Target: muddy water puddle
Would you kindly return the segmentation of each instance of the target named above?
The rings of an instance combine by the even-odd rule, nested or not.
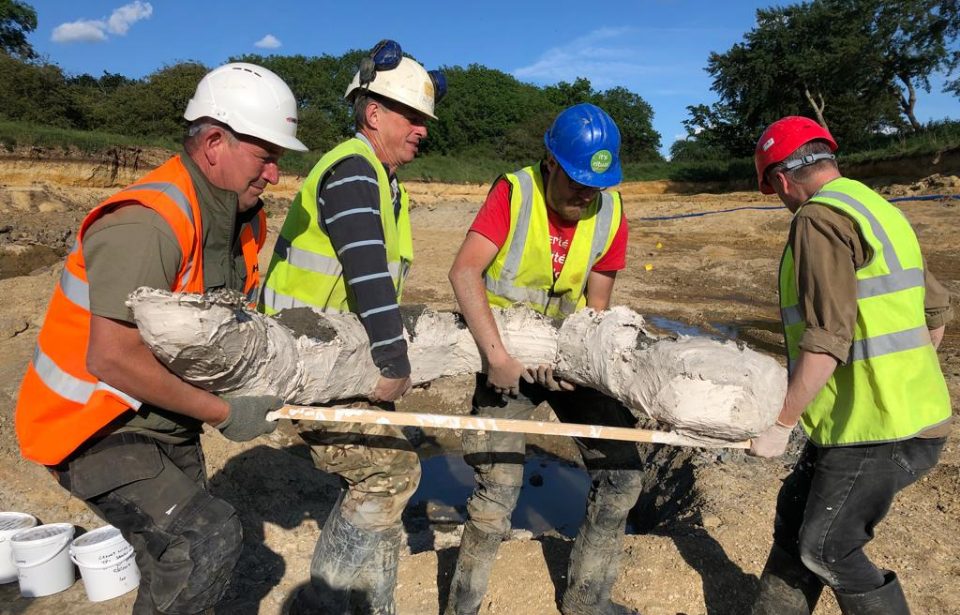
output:
[[[527,529],[536,536],[552,530],[574,537],[583,519],[585,502],[590,486],[590,478],[585,470],[573,462],[545,456],[531,456],[525,460],[523,484],[512,518],[512,528]],[[420,486],[410,501],[411,506],[424,506],[429,522],[441,528],[445,525],[454,526],[466,520],[465,505],[475,486],[473,469],[464,460],[462,454],[451,453],[422,459],[422,478]]]

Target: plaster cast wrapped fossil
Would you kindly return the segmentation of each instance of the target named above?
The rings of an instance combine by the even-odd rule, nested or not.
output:
[[[524,365],[551,364],[560,376],[574,384],[593,387],[621,401],[638,416],[645,415],[671,426],[675,431],[705,441],[735,441],[756,435],[776,420],[786,387],[786,372],[775,360],[736,343],[699,338],[655,339],[645,328],[642,316],[622,306],[601,313],[585,309],[559,323],[524,307],[493,310],[506,348]],[[201,296],[142,288],[130,296],[130,305],[145,343],[168,368],[189,382],[213,392],[239,394],[276,394],[292,404],[308,405],[366,396],[374,387],[380,373],[371,360],[366,332],[353,314],[321,314],[305,308],[283,312],[275,319],[246,309],[238,296],[227,294]],[[458,313],[403,308],[413,384],[427,383],[441,377],[482,371],[483,365],[474,341]]]

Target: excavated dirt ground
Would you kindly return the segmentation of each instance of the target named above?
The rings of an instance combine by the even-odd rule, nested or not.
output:
[[[774,278],[790,215],[755,192],[681,195],[664,191],[679,188],[656,182],[622,186],[631,232],[627,268],[618,278],[613,301],[636,309],[661,329],[734,337],[775,356],[782,353]],[[745,458],[740,452],[673,452],[657,457],[664,467],[651,469],[650,480],[660,481],[632,521],[649,532],[627,536],[615,598],[647,615],[740,614],[748,611],[769,546],[776,492],[789,470],[789,459],[764,461]],[[117,152],[103,160],[79,161],[38,151],[0,160],[0,510],[31,512],[45,522],[70,522],[88,530],[103,525],[82,503],[65,494],[41,468],[19,458],[12,418],[15,397],[63,257],[86,210],[164,156],[155,152]],[[286,426],[270,436],[241,446],[212,433],[203,436],[212,490],[238,507],[246,533],[245,550],[222,613],[279,613],[291,592],[306,580],[314,542],[336,493],[337,482],[312,470],[305,448]],[[960,614],[960,450],[955,433],[935,471],[900,496],[868,550],[878,564],[898,570],[916,614]],[[452,309],[455,301],[445,276],[460,241],[485,194],[486,186],[451,186],[411,184],[416,256],[405,301]],[[502,545],[482,614],[555,615],[571,544],[562,533],[515,533],[514,539]],[[397,596],[400,614],[436,614],[442,609],[456,555],[457,531],[429,524],[422,506],[406,515],[407,543],[401,560]],[[960,291],[959,200],[908,202],[900,205],[917,230],[930,267],[956,297]],[[0,586],[0,614],[129,613],[133,594],[100,604],[88,603],[80,582],[64,593],[40,599],[20,599],[16,583]],[[466,413],[471,378],[454,378],[410,394],[403,404],[406,410],[443,413]],[[938,161],[927,169],[914,169],[915,178],[944,173],[926,182],[885,185],[889,194],[959,194],[960,182]],[[940,355],[954,401],[960,393],[960,325],[949,326]],[[298,181],[293,177],[269,193],[268,206],[272,242]],[[540,438],[530,442],[537,453],[576,460],[575,449],[564,439]],[[421,446],[425,456],[457,447],[458,433],[428,431]],[[831,596],[825,596],[815,613],[823,615],[840,612]],[[563,485],[533,480],[524,489],[563,489]],[[663,220],[650,218],[703,212],[709,215]],[[562,506],[581,507],[582,501],[561,497]]]

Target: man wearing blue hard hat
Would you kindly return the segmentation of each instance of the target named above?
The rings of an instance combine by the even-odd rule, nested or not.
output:
[[[555,378],[551,366],[525,366],[506,350],[490,308],[522,303],[547,316],[561,319],[585,307],[607,310],[617,271],[624,268],[628,230],[619,193],[607,190],[621,181],[619,128],[608,114],[593,104],[578,104],[561,112],[545,135],[546,157],[537,164],[497,178],[464,241],[449,274],[460,308],[483,357],[486,373],[478,373],[472,403],[474,415],[526,420],[541,402],[547,401],[561,421],[630,427],[636,420],[620,403],[592,389],[579,388]],[[593,615],[625,612],[609,598],[617,573],[626,516],[641,494],[641,457],[636,443],[575,439],[593,483],[587,502],[586,513],[572,552],[561,609],[563,615]],[[510,533],[510,518],[522,487],[525,434],[465,431],[463,437],[464,459],[474,467],[477,485],[467,505],[469,516],[464,529],[446,610],[447,615],[477,614],[500,542]]]

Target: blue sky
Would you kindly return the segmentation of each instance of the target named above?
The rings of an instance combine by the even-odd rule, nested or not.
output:
[[[482,64],[539,86],[586,77],[598,91],[620,85],[640,94],[654,108],[654,128],[660,133],[664,153],[684,132],[687,105],[715,102],[709,75],[704,70],[710,51],[725,52],[754,26],[756,9],[786,2],[747,0],[712,2],[705,0],[648,0],[593,2],[554,1],[482,2],[443,0],[374,3],[276,0],[193,1],[181,0],[91,0],[80,2],[25,0],[38,11],[38,29],[28,37],[35,49],[69,73],[99,75],[106,71],[139,78],[167,64],[193,59],[212,67],[239,53],[337,55],[351,49],[367,48],[382,38],[393,38],[427,66]],[[916,114],[920,120],[960,118],[960,100],[939,92],[944,77],[935,77],[931,94],[919,92]]]

